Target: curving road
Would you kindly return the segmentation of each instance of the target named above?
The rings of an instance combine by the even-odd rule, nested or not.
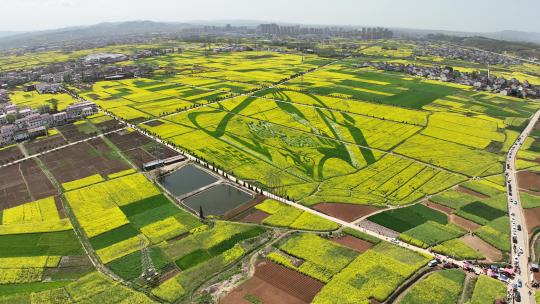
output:
[[[520,200],[517,181],[516,158],[518,152],[527,137],[533,129],[540,116],[540,109],[531,119],[529,123],[509,151],[506,162],[507,188],[507,195],[511,220],[512,242],[511,261],[513,266],[519,269],[518,273],[508,288],[512,289],[512,285],[516,284],[518,286],[517,291],[520,295],[521,299],[521,303],[532,304],[536,303],[534,296],[534,289],[530,288],[532,274],[529,270],[529,266],[528,262],[530,255],[528,240],[528,230],[526,226],[524,212]]]

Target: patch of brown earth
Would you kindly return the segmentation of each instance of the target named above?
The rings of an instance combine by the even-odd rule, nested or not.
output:
[[[256,209],[252,208],[254,209],[239,221],[247,223],[261,224],[264,219],[270,216],[271,215],[263,211]]]
[[[502,260],[502,255],[501,251],[491,245],[480,238],[476,236],[472,235],[467,235],[460,238],[463,242],[472,248],[484,255],[489,262],[494,262]]]
[[[324,284],[307,276],[267,260],[262,260],[257,263],[255,273],[253,277],[230,292],[230,293],[220,300],[220,303],[225,304],[242,303],[249,304],[252,303],[244,298],[248,295],[252,295],[263,303],[284,303],[299,304],[310,303],[318,292],[320,291]]]
[[[448,215],[450,215],[452,214],[454,210],[452,208],[436,203],[432,202],[428,200],[428,201],[423,202],[424,205],[430,208],[435,210],[440,211]]]
[[[530,190],[530,194],[540,195],[540,174],[534,172],[528,171],[522,171],[517,173],[518,184],[520,188]]]
[[[313,209],[317,210],[326,214],[340,219],[348,222],[352,222],[360,218],[371,214],[375,212],[380,211],[380,208],[372,206],[364,205],[351,204],[339,203],[320,203],[313,206]]]
[[[348,235],[341,237],[332,239],[333,242],[343,245],[357,251],[361,253],[366,251],[374,245],[369,242],[365,241],[349,235]]]
[[[540,207],[535,208],[525,209],[524,210],[525,218],[529,235],[533,232],[536,227],[540,226]]]
[[[256,195],[253,199],[248,202],[237,207],[229,211],[223,215],[223,219],[227,219],[226,220],[230,219],[247,212],[247,211],[260,203],[266,199],[266,197],[262,195]]]
[[[474,231],[482,226],[472,221],[471,221],[459,216],[453,214],[449,216],[449,220],[450,222],[459,226],[469,231]]]
[[[159,279],[159,284],[161,284],[169,279],[173,277],[177,274],[181,272],[180,271],[178,268],[174,267],[174,268],[160,276]]]
[[[483,199],[489,198],[489,196],[483,194],[468,188],[464,187],[460,185],[461,186],[456,187],[456,190],[460,192],[472,195],[477,197]]]

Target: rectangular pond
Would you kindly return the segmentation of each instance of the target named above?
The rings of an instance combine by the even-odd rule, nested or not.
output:
[[[187,194],[200,188],[211,184],[217,181],[218,179],[210,174],[192,164],[189,164],[163,177],[160,182],[172,195],[177,196],[181,196]]]
[[[248,193],[226,184],[220,184],[188,198],[183,201],[184,204],[188,206],[196,212],[199,212],[199,209],[202,205],[203,212],[205,216],[210,215],[222,215],[253,199],[253,196]]]

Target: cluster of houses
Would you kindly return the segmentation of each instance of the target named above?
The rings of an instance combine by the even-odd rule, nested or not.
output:
[[[516,65],[521,63],[520,60],[510,57],[494,53],[488,52],[481,50],[471,49],[445,44],[447,45],[435,45],[425,42],[416,48],[414,52],[415,56],[436,56],[451,59],[456,59],[488,65]]]
[[[502,95],[514,96],[522,98],[536,98],[540,97],[540,86],[536,85],[532,85],[526,80],[522,82],[514,78],[508,79],[502,77],[498,77],[489,73],[470,72],[472,73],[455,70],[451,67],[434,66],[432,67],[409,64],[407,65],[399,63],[375,62],[365,62],[357,67],[373,67],[379,70],[400,72],[429,79],[438,80],[472,86],[477,90],[488,91],[494,93],[498,93]]]
[[[31,82],[39,82],[56,84],[65,82],[70,83],[88,83],[102,80],[123,78],[140,77],[147,76],[159,68],[159,66],[150,64],[116,64],[120,62],[156,56],[177,52],[182,52],[183,48],[156,48],[152,49],[142,49],[129,56],[124,54],[114,53],[99,53],[86,56],[79,59],[60,63],[53,63],[48,65],[35,67],[31,68],[0,72],[0,88],[6,88],[18,86]]]
[[[48,128],[65,124],[89,116],[98,112],[98,108],[94,103],[87,101],[83,101],[72,104],[63,111],[54,114],[46,113],[39,113],[39,111],[28,108],[20,108],[8,102],[0,103],[0,146],[6,145],[47,134]]]

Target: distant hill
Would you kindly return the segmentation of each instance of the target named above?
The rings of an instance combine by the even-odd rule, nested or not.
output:
[[[459,31],[437,30],[414,29],[402,28],[391,28],[398,34],[406,37],[408,36],[412,36],[416,37],[421,36],[425,36],[429,34],[440,34],[459,37],[483,37],[492,39],[509,41],[516,42],[524,42],[535,43],[540,44],[540,33],[536,32],[531,32],[513,31],[509,30],[496,32],[467,32]]]
[[[232,19],[211,21],[195,20],[185,23],[142,21],[134,21],[110,23],[104,23],[88,26],[71,27],[51,30],[30,32],[0,32],[0,49],[28,47],[50,46],[65,43],[73,43],[112,39],[135,36],[146,36],[156,34],[171,34],[178,33],[187,28],[201,27],[205,25],[218,26],[226,25],[254,27],[262,23],[269,23],[273,21],[243,20]],[[424,37],[430,34],[439,34],[460,37],[484,37],[492,39],[516,42],[540,43],[540,33],[513,31],[506,31],[486,33],[453,31],[398,28],[391,28],[399,37]],[[342,26],[346,28],[362,28],[358,26]],[[277,22],[283,25],[289,25],[293,23]],[[325,25],[303,25],[316,27]]]
[[[0,31],[0,38],[3,37],[12,36],[18,34],[22,33],[21,32],[11,31]]]
[[[130,22],[109,23],[105,23],[89,26],[82,26],[42,31],[38,31],[11,35],[0,37],[0,48],[13,48],[44,45],[52,45],[60,43],[69,42],[86,41],[94,39],[103,39],[128,36],[170,33],[176,33],[188,27],[194,26],[184,23],[171,23],[147,21],[128,21]]]

